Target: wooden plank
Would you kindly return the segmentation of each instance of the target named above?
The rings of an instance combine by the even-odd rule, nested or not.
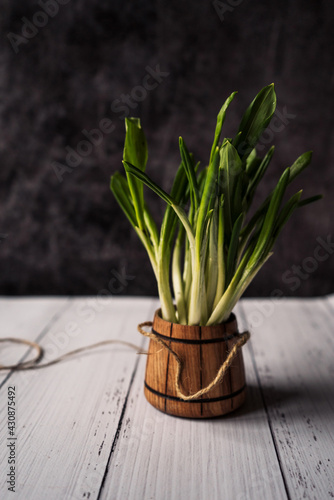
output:
[[[156,499],[163,500],[208,500],[235,499],[262,500],[272,498],[283,500],[287,498],[274,446],[249,350],[248,344],[244,349],[248,391],[245,405],[237,411],[219,419],[205,420],[195,420],[172,417],[156,410],[144,398],[143,389],[145,366],[146,360],[142,357],[130,392],[119,439],[111,454],[109,465],[99,500],[115,499],[140,500]]]
[[[11,337],[16,338],[24,338],[32,341],[36,341],[44,335],[46,331],[58,318],[69,304],[68,298],[8,298],[1,297],[0,302],[1,332],[1,338]],[[28,354],[30,359],[35,353],[25,345],[11,344],[0,344],[1,352],[0,364],[4,365],[13,364]],[[0,371],[0,388],[3,382],[9,379],[11,373]]]
[[[127,395],[139,356],[127,347],[117,345],[98,349],[45,369],[24,373],[26,384],[22,388],[22,378],[18,379],[19,374],[13,374],[10,383],[17,388],[17,486],[15,496],[17,500],[31,498],[38,500],[97,498],[105,473],[110,452],[117,441],[124,407],[127,401]],[[46,348],[47,360],[78,347],[106,339],[121,339],[140,344],[143,340],[136,330],[137,323],[153,316],[157,303],[152,299],[132,299],[110,298],[106,299],[72,299],[72,304],[43,337],[41,344]],[[1,476],[1,499],[13,498],[13,493],[6,490],[4,469],[8,451],[2,445],[0,450]],[[7,383],[0,393],[1,403],[1,421],[6,422]],[[0,442],[4,443],[7,437],[7,428],[3,425],[0,431]]]
[[[254,356],[276,446],[289,494],[289,498],[314,500],[334,498],[334,378],[334,344],[333,333],[334,309],[328,306],[333,301],[324,299],[280,299],[275,301],[249,300],[243,302],[243,307],[253,333],[253,342]]]

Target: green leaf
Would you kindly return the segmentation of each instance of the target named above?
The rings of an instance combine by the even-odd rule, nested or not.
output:
[[[182,161],[176,174],[170,194],[158,186],[145,172],[148,154],[146,140],[138,118],[126,119],[126,133],[124,149],[124,165],[126,177],[117,173],[112,176],[110,186],[117,201],[137,233],[147,251],[156,277],[163,319],[188,324],[215,324],[226,320],[235,304],[256,274],[271,254],[271,250],[280,232],[296,209],[318,200],[322,196],[314,196],[301,201],[301,191],[292,196],[286,204],[282,203],[287,185],[310,164],[311,152],[304,153],[283,173],[275,189],[269,193],[245,227],[243,225],[258,186],[266,172],[273,153],[272,147],[263,159],[257,157],[256,144],[263,131],[268,125],[275,110],[276,100],[273,84],[261,90],[247,109],[241,121],[239,129],[233,140],[221,137],[227,108],[235,96],[235,91],[226,101],[218,114],[209,166],[201,169],[189,152],[181,137],[179,143]],[[167,203],[159,235],[157,226],[149,209],[144,200],[144,183]],[[173,282],[177,311],[174,306],[171,285],[171,277]],[[178,220],[183,226],[175,235]]]
[[[224,244],[224,214],[223,210],[224,198],[222,194],[219,201],[218,210],[218,232],[217,255],[217,282],[216,293],[213,305],[213,308],[215,308],[222,296],[225,286],[225,267]]]
[[[219,204],[218,199],[216,199],[215,206],[212,218],[210,227],[210,231],[206,261],[205,266],[206,286],[207,300],[208,310],[211,310],[213,305],[217,289],[218,272],[218,234],[219,212]]]
[[[167,205],[165,213],[163,219],[161,227],[160,236],[160,245],[162,252],[165,252],[174,234],[176,225],[178,218],[176,214],[171,205]],[[182,162],[177,171],[171,191],[171,196],[177,204],[181,205],[186,202],[187,182],[187,177]]]
[[[205,224],[207,213],[210,207],[210,203],[214,197],[216,193],[216,187],[219,165],[219,150],[217,146],[213,160],[210,165],[206,177],[201,202],[199,208],[196,229],[196,243],[197,255],[199,255],[201,250],[203,236]]]
[[[310,152],[306,152],[299,157],[297,159],[293,164],[290,169],[291,173],[290,174],[290,182],[291,182],[310,164],[312,157],[312,151],[308,151]]]
[[[232,219],[234,223],[240,213],[246,210],[246,202],[245,197],[248,185],[248,178],[245,172],[241,171],[236,178],[236,182],[233,195],[233,213],[234,215]]]
[[[238,253],[239,241],[240,232],[242,225],[244,217],[244,213],[241,213],[238,218],[234,224],[227,256],[227,262],[226,271],[227,269],[226,286],[230,283],[234,273],[237,260]]]
[[[154,247],[146,234],[138,227],[135,212],[133,206],[131,202],[131,198],[129,189],[127,181],[120,173],[116,172],[111,178],[110,187],[117,201],[125,214],[136,231],[145,248],[147,252],[152,265],[153,271],[157,277],[157,270],[156,255],[154,249]]]
[[[126,118],[125,121],[126,134],[123,155],[123,160],[134,165],[140,170],[144,171],[146,166],[148,156],[146,139],[139,120],[138,118]],[[129,187],[139,227],[143,230],[145,228],[144,213],[144,209],[143,186],[134,177],[128,177]]]
[[[131,201],[129,188],[126,179],[117,171],[111,178],[110,184],[110,188],[114,195],[118,203],[134,228],[137,226],[137,222],[135,212]]]
[[[253,168],[254,163],[258,165],[260,161],[261,163],[261,159],[257,157],[257,155],[256,148],[253,148],[253,149],[250,153],[246,159],[246,172],[249,173],[254,167]],[[232,140],[229,142],[233,142]]]
[[[127,162],[123,162],[124,166],[126,170],[129,174],[134,176],[147,186],[167,203],[172,206],[177,215],[184,226],[188,237],[191,241],[193,246],[194,235],[188,219],[183,209],[176,202],[176,201],[161,188],[144,173],[132,165]]]
[[[147,205],[145,203],[144,208],[144,216],[145,224],[150,235],[151,240],[155,249],[156,251],[157,249],[159,244],[159,240],[157,227],[152,215]]]
[[[225,141],[220,150],[220,164],[219,168],[222,174],[219,183],[220,193],[224,195],[225,232],[230,236],[231,235],[234,222],[239,217],[240,213],[235,213],[234,202],[235,186],[239,175],[243,173],[243,169],[241,160],[237,151],[229,141]]]
[[[262,179],[269,165],[273,155],[274,151],[274,146],[272,146],[260,163],[249,184],[247,191],[247,208],[249,208],[252,202],[256,189],[258,185]]]
[[[129,117],[131,118],[125,118],[126,135],[123,153],[123,159],[128,162],[134,165],[141,170],[145,172],[148,156],[147,144],[144,132],[143,132],[139,118]]]
[[[302,189],[300,191],[293,195],[290,199],[285,205],[278,216],[275,224],[275,228],[273,232],[273,239],[271,247],[272,247],[278,236],[281,231],[291,216],[294,211],[298,206],[302,193]]]
[[[228,107],[234,98],[237,93],[238,92],[233,92],[224,103],[217,116],[217,120],[214,139],[211,151],[210,158],[210,164],[213,160],[213,159],[215,152],[217,146],[218,146],[222,128],[224,121],[225,121],[226,111]]]
[[[195,212],[197,211],[199,204],[199,192],[195,170],[194,165],[187,148],[182,137],[179,137],[179,145],[181,157],[188,179],[190,188],[190,194],[193,201]]]
[[[250,179],[253,178],[253,177],[258,170],[259,166],[261,165],[262,159],[258,157],[255,158],[251,161],[253,162],[246,162],[246,172],[248,176]]]
[[[260,91],[247,109],[241,121],[238,132],[238,135],[233,142],[234,147],[238,150],[240,157],[247,157],[253,149],[262,133],[270,122],[276,108],[276,96],[273,83]]]
[[[208,170],[208,167],[205,167],[204,169],[200,171],[197,177],[197,181],[199,188],[199,192],[200,196],[202,196],[204,188],[206,178]]]
[[[305,199],[300,201],[298,204],[298,208],[302,207],[320,200],[323,199],[323,195],[321,194],[319,194]]]
[[[263,258],[263,252],[266,246],[272,235],[274,228],[277,214],[288,183],[289,182],[290,168],[287,168],[283,173],[273,193],[261,230],[256,247],[250,259],[249,265],[251,266],[259,260]]]
[[[153,181],[143,172],[139,169],[133,165],[126,161],[123,161],[124,167],[127,173],[133,176],[147,186],[167,203],[170,205],[176,204],[174,200],[161,188]]]

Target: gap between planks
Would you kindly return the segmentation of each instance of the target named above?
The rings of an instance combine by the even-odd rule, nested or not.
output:
[[[254,352],[252,343],[249,341],[249,350],[252,363],[258,384],[259,389],[264,409],[265,409],[273,445],[276,455],[279,468],[281,473],[286,495],[287,496],[287,500],[291,500],[287,483],[286,479],[282,465],[278,447],[278,444],[274,433],[272,424],[268,409],[268,406],[264,394],[260,376],[259,375],[259,371],[257,366]],[[240,316],[242,317],[244,324],[247,324],[247,319],[245,311],[243,305],[243,301],[240,301]]]
[[[27,339],[39,344],[43,339],[50,329],[62,316],[70,307],[72,302],[68,298],[66,303],[61,305],[59,310],[55,312],[45,325],[37,336],[30,339],[30,334],[25,336],[25,334],[20,335],[20,338],[24,338],[29,337],[29,338]],[[3,379],[0,383],[0,390],[11,377],[15,373],[15,370],[11,370],[7,373],[6,373]],[[27,347],[25,353],[19,358],[17,362],[20,363],[24,361],[28,358],[29,354],[35,350],[31,347]],[[59,300],[58,298],[54,300]],[[15,349],[15,344],[13,344]]]

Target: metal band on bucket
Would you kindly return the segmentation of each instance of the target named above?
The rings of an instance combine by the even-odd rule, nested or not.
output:
[[[151,392],[157,396],[167,399],[180,402],[187,403],[213,403],[218,402],[223,400],[227,400],[237,396],[242,393],[245,389],[247,385],[244,385],[238,390],[232,393],[218,397],[212,398],[208,398],[185,400],[175,396],[171,396],[157,391],[148,385],[146,381],[144,383],[146,388]]]

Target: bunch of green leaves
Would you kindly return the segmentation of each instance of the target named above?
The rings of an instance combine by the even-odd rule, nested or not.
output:
[[[235,137],[220,139],[227,109],[237,92],[232,93],[219,112],[208,166],[202,169],[188,150],[183,138],[179,139],[181,161],[169,194],[156,184],[145,172],[148,156],[146,139],[138,118],[126,118],[126,134],[123,157],[125,176],[117,172],[111,177],[111,190],[147,250],[157,282],[163,318],[169,321],[191,325],[208,325],[217,324],[228,319],[233,308],[259,270],[271,255],[274,244],[283,227],[297,208],[322,198],[318,195],[301,201],[302,190],[296,193],[283,204],[283,198],[288,185],[308,166],[311,160],[311,152],[304,153],[289,167],[285,169],[274,188],[250,218],[249,213],[257,189],[271,161],[274,151],[273,146],[262,159],[257,156],[256,147],[262,133],[272,119],[276,106],[276,96],[273,84],[262,89],[251,103],[244,114]],[[145,201],[143,183],[164,200],[167,207],[159,230]]]

